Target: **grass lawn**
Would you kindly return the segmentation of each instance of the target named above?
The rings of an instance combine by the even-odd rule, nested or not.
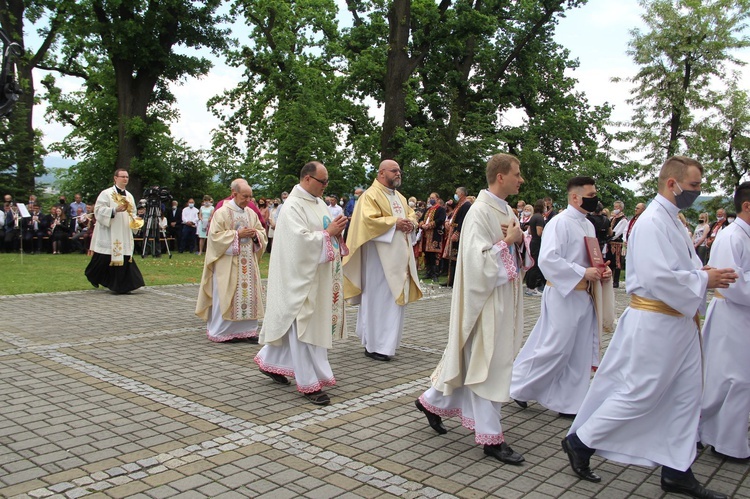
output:
[[[0,254],[0,295],[7,295],[94,289],[83,274],[90,258],[80,254],[69,254],[57,255],[47,254],[35,255],[23,254],[23,261],[20,254]],[[165,253],[160,259],[136,256],[135,260],[143,275],[146,285],[155,285],[199,283],[202,274],[204,257],[191,254],[183,254],[175,253],[170,260]],[[266,278],[268,269],[269,254],[265,253],[260,263],[261,277]]]

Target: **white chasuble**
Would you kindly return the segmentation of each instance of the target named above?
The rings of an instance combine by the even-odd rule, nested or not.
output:
[[[739,459],[750,457],[747,420],[750,415],[750,364],[747,359],[750,352],[750,335],[747,328],[750,323],[750,227],[742,218],[738,218],[719,233],[711,248],[709,266],[717,268],[733,268],[738,275],[737,281],[725,289],[718,289],[708,308],[703,329],[703,341],[705,361],[705,381],[700,422],[700,440],[706,445],[712,445],[718,452]]]
[[[482,399],[493,402],[508,402],[513,359],[521,345],[523,333],[523,317],[522,266],[517,247],[508,248],[504,241],[501,225],[510,223],[515,216],[504,201],[483,190],[466,215],[462,232],[462,242],[459,248],[451,305],[448,342],[441,360],[431,377],[433,387],[447,397],[463,387]],[[475,428],[478,436],[483,430]]]
[[[125,256],[131,257],[133,253],[133,233],[130,227],[131,215],[136,216],[136,205],[132,195],[126,191],[125,196],[129,204],[128,211],[116,212],[118,205],[114,198],[118,191],[114,186],[102,191],[97,198],[94,209],[96,224],[91,243],[91,249],[97,253],[111,255],[111,266],[122,266]]]
[[[333,338],[342,338],[344,329],[344,302],[342,290],[342,270],[341,257],[348,253],[341,237],[331,237],[325,229],[331,221],[331,216],[322,200],[313,196],[297,185],[289,195],[277,221],[274,237],[274,247],[269,266],[267,309],[259,341],[268,345],[281,346],[285,335],[291,330],[293,323],[300,342],[325,348],[331,348]]]

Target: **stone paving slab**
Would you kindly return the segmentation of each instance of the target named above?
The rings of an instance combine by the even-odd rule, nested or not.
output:
[[[102,290],[0,297],[0,497],[127,497],[150,498],[183,497],[339,497],[470,498],[492,496],[507,498],[662,497],[657,470],[629,467],[593,458],[593,467],[604,479],[597,485],[574,478],[558,445],[571,423],[533,403],[525,411],[510,403],[503,407],[503,425],[509,442],[527,458],[524,466],[514,467],[486,458],[470,433],[456,419],[446,419],[447,435],[435,435],[412,402],[428,385],[428,378],[439,359],[446,342],[451,290],[427,285],[424,300],[407,308],[403,343],[392,363],[378,363],[366,358],[356,336],[335,343],[328,355],[338,383],[328,391],[333,404],[322,408],[310,404],[293,388],[273,384],[259,373],[252,359],[260,347],[242,343],[216,344],[206,340],[205,327],[193,314],[197,285],[147,287],[122,297]],[[711,487],[738,498],[750,498],[749,465],[727,462],[703,451],[693,469]],[[525,330],[530,331],[539,315],[539,298],[525,298]],[[347,308],[347,330],[353,336],[357,308]],[[623,309],[627,298],[622,290],[617,291],[618,312]],[[18,310],[39,310],[34,318]],[[73,312],[84,303],[87,314]]]

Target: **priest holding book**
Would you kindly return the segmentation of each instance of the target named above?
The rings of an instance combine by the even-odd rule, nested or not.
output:
[[[585,241],[585,237],[595,238],[595,228],[585,216],[596,208],[598,201],[594,178],[589,177],[574,177],[567,182],[568,208],[549,221],[544,230],[539,256],[539,267],[548,280],[542,298],[540,317],[514,363],[510,393],[517,404],[525,408],[529,400],[535,400],[548,409],[558,412],[561,417],[574,417],[581,405],[588,389],[592,368],[598,367],[600,350],[601,310],[598,314],[595,305],[601,302],[601,282],[611,280],[611,270],[603,264],[599,255],[599,267],[592,264]]]

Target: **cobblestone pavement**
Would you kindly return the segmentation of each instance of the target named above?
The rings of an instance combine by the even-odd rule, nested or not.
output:
[[[428,287],[424,300],[407,308],[404,340],[392,363],[368,360],[356,336],[337,342],[328,355],[338,383],[328,391],[333,403],[323,409],[309,403],[292,387],[281,387],[260,374],[252,360],[259,347],[247,344],[216,344],[206,340],[205,327],[193,314],[197,285],[146,287],[130,295],[118,296],[100,290],[0,298],[0,497],[323,497],[552,497],[662,497],[657,470],[619,465],[593,457],[593,468],[604,478],[599,485],[577,480],[570,470],[559,443],[571,423],[533,403],[525,411],[510,403],[503,407],[503,424],[509,443],[527,459],[522,467],[509,466],[487,457],[455,418],[446,420],[448,435],[435,435],[412,402],[428,385],[428,377],[439,359],[447,337],[450,290]],[[723,461],[705,450],[693,467],[701,482],[735,497],[750,497],[748,465]],[[539,298],[525,298],[526,332],[530,331],[539,313]],[[356,308],[347,309],[347,328],[353,336]],[[625,293],[617,291],[618,312],[624,307]]]

